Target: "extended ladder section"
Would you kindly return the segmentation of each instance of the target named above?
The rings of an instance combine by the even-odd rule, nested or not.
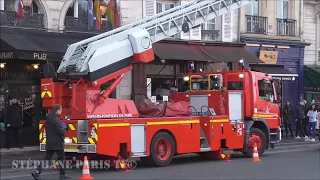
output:
[[[198,0],[185,5],[181,5],[163,12],[151,17],[143,19],[139,21],[84,40],[73,44],[69,46],[58,70],[59,73],[65,73],[71,75],[87,75],[96,71],[102,71],[102,68],[114,67],[118,63],[133,56],[135,52],[138,48],[134,47],[138,44],[146,49],[145,46],[159,41],[179,33],[183,31],[187,31],[191,28],[200,25],[205,22],[227,13],[250,3],[254,0]],[[145,36],[145,34],[148,34],[148,42],[143,42],[141,36]]]

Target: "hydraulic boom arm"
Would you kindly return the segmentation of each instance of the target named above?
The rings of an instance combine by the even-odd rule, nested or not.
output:
[[[254,0],[198,0],[185,5],[181,5],[151,17],[143,19],[139,21],[87,39],[70,45],[58,69],[58,73],[64,73],[68,75],[74,75],[83,77],[89,81],[93,82],[115,72],[118,72],[125,68],[129,67],[131,62],[142,62],[146,63],[152,61],[154,57],[152,49],[152,44],[159,41],[181,32],[187,32],[191,28],[199,25],[214,18],[251,3]]]

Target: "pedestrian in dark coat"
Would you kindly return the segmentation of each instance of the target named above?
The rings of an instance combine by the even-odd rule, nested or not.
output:
[[[6,109],[5,116],[4,121],[5,119],[6,129],[6,145],[7,149],[9,149],[14,146],[12,145],[14,144],[18,147],[23,148],[21,138],[21,130],[23,123],[22,112],[22,108],[20,104],[17,99],[12,99],[11,101],[10,99],[10,104]]]
[[[58,156],[59,167],[60,173],[60,180],[71,179],[70,177],[66,175],[65,168],[65,164],[66,156],[64,150],[64,144],[65,134],[66,132],[62,125],[60,120],[60,116],[62,111],[62,107],[59,105],[54,105],[53,108],[53,113],[47,115],[46,122],[45,121],[46,141],[46,155],[43,160],[51,161],[55,152]],[[32,176],[33,176],[35,180],[40,180],[40,175],[42,171],[43,163],[41,163],[33,173],[32,171]]]
[[[284,119],[284,123],[286,136],[288,136],[288,129],[289,129],[291,137],[293,137],[292,127],[292,123],[294,112],[293,106],[292,105],[290,101],[287,101],[285,106],[284,106],[283,110],[284,116],[283,114]]]
[[[296,128],[296,139],[300,139],[303,138],[308,139],[308,138],[305,133],[303,127],[303,120],[306,118],[305,113],[305,101],[302,99],[300,99],[299,104],[296,106],[295,111],[296,121],[297,119]]]
[[[309,119],[307,115],[308,111],[309,111],[310,107],[306,102],[305,100],[305,111],[304,115],[305,113],[305,118],[304,118],[302,123],[304,132],[306,136],[309,134],[309,130],[308,132],[309,128]]]

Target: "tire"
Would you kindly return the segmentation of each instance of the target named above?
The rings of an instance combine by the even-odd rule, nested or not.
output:
[[[155,135],[152,140],[150,146],[150,156],[145,158],[141,158],[144,164],[154,166],[158,167],[162,167],[166,166],[170,164],[174,156],[175,150],[175,146],[173,138],[167,133],[165,132],[160,132],[156,134]],[[161,147],[165,150],[164,151],[165,157],[161,158],[161,155],[157,154],[157,147],[160,148],[160,145],[162,141],[164,146]]]
[[[267,140],[266,136],[263,132],[263,131],[257,128],[251,128],[248,142],[247,142],[248,144],[247,145],[248,147],[246,152],[243,152],[244,155],[250,158],[254,157],[253,156],[253,144],[251,143],[255,141],[253,139],[252,142],[250,142],[251,135],[252,136],[259,136],[261,143],[260,148],[258,148],[258,150],[259,156],[263,155],[264,151],[265,152],[267,145]]]

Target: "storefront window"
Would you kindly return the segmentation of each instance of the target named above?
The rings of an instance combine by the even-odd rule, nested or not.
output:
[[[258,83],[259,93],[259,97],[264,100],[272,102],[274,102],[274,93],[273,86],[271,82],[267,80],[259,80]]]

